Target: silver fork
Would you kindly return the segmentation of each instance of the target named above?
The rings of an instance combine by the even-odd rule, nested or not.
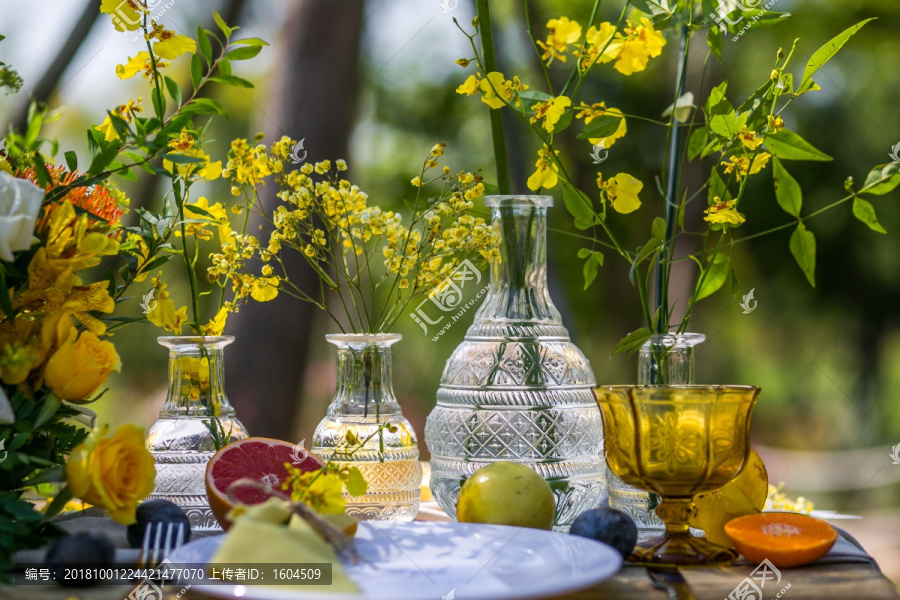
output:
[[[171,523],[151,522],[146,527],[137,566],[141,568],[151,568],[156,566],[165,558],[165,554],[183,545],[185,541],[184,523]]]

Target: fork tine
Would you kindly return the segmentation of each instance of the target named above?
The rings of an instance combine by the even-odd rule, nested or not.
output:
[[[183,522],[178,524],[178,529],[175,548],[179,547],[184,545],[184,526]]]
[[[156,533],[153,546],[152,557],[152,562],[151,567],[156,565],[160,560],[159,556],[161,552],[162,533],[163,531],[162,523],[153,523],[150,525],[156,525],[155,529]]]
[[[151,537],[152,533],[150,524],[149,523],[145,529],[138,562],[139,568],[145,568],[148,562],[151,542]]]

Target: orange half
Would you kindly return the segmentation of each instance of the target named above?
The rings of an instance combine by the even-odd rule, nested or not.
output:
[[[777,567],[792,567],[807,564],[825,556],[837,540],[838,535],[836,530],[826,522],[809,516],[792,513],[761,513],[734,518],[724,526],[725,533],[737,550],[748,560],[753,563],[761,563],[765,558]]]

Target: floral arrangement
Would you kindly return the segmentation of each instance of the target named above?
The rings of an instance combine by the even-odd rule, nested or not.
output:
[[[683,332],[695,318],[694,304],[731,284],[732,299],[740,288],[731,256],[736,243],[792,227],[789,249],[810,284],[815,285],[815,236],[808,226],[810,219],[849,202],[853,216],[877,233],[885,233],[871,202],[862,195],[882,196],[900,185],[900,168],[896,165],[875,166],[858,190],[849,177],[845,185],[846,195],[827,206],[804,214],[802,188],[786,169],[788,160],[828,161],[832,159],[788,128],[782,114],[794,101],[819,89],[813,77],[868,20],[858,23],[830,40],[809,58],[801,75],[789,71],[796,47],[775,52],[773,64],[756,91],[736,105],[728,98],[727,80],[713,84],[700,111],[693,103],[709,86],[704,76],[695,94],[684,87],[688,53],[696,36],[706,31],[707,57],[722,60],[725,23],[752,22],[751,32],[776,23],[790,15],[759,9],[732,14],[720,24],[704,2],[667,0],[626,2],[616,22],[600,22],[598,0],[584,25],[564,15],[546,22],[546,38],[534,32],[525,2],[526,24],[546,82],[546,90],[536,91],[496,70],[488,0],[478,0],[473,33],[456,24],[469,40],[474,56],[456,61],[465,68],[474,63],[479,72],[469,76],[456,91],[462,95],[479,97],[490,109],[493,145],[500,193],[508,193],[507,160],[499,112],[507,108],[536,137],[539,146],[535,168],[526,185],[534,192],[562,187],[564,201],[577,229],[589,232],[590,245],[579,250],[586,290],[596,278],[608,251],[629,262],[631,283],[637,287],[646,324],[623,339],[614,351],[636,351],[655,333]],[[599,171],[589,187],[581,187],[557,148],[560,134],[578,126],[577,138],[590,144],[596,158],[627,134],[630,122],[664,128],[667,142],[659,176],[660,215],[648,222],[649,240],[634,249],[625,248],[610,212],[628,215],[640,209],[647,193],[645,184],[626,171],[607,176]],[[582,99],[579,93],[592,72],[607,65],[625,77],[639,74],[670,46],[667,36],[678,40],[679,70],[671,104],[663,113],[664,122],[654,115],[630,114],[625,108],[608,106],[601,98]],[[763,200],[746,196],[747,184],[752,177],[759,177],[772,164],[775,204],[792,219],[767,231],[736,237],[735,232],[747,220],[740,207]],[[668,297],[672,264],[687,260],[697,265],[696,276],[689,298],[682,303],[683,318],[673,323],[675,300]],[[696,250],[678,256],[674,240],[682,234],[697,240]],[[700,186],[685,185],[684,171],[690,165],[707,173]],[[570,69],[562,89],[554,89],[551,69]],[[685,217],[701,212],[700,227]],[[736,33],[739,26],[727,25],[727,32]],[[706,204],[702,211],[695,209],[696,201]]]
[[[372,333],[389,332],[410,302],[442,285],[443,277],[468,257],[481,263],[495,253],[493,226],[469,212],[486,189],[479,175],[467,172],[451,172],[450,167],[436,168],[446,146],[441,143],[434,145],[412,183],[416,190],[415,200],[408,204],[411,215],[406,224],[400,214],[369,203],[368,195],[341,175],[349,168],[344,160],[304,164],[298,171],[285,168],[295,141],[284,137],[271,145],[251,147],[245,139],[233,140],[224,174],[232,183],[232,194],[241,197],[247,212],[256,211],[273,227],[266,244],[249,235],[238,236],[213,256],[208,278],[223,278],[242,282],[248,292],[266,299],[280,291],[323,309],[343,332]],[[299,253],[321,282],[317,293],[303,289],[290,280],[282,257],[285,252]],[[278,205],[268,214],[259,200],[259,187],[272,179],[278,187]],[[258,276],[250,273],[248,261],[256,256],[263,262]],[[440,185],[439,195],[424,199],[423,191],[429,184]],[[328,294],[334,294],[340,309],[331,308]]]
[[[115,69],[121,80],[140,75],[150,83],[152,114],[145,116],[142,98],[132,99],[107,111],[102,123],[88,129],[88,165],[81,166],[74,150],[58,154],[58,143],[41,137],[42,126],[61,116],[40,103],[31,103],[25,130],[9,132],[0,159],[0,330],[0,436],[5,454],[0,469],[0,575],[8,572],[14,551],[39,546],[60,532],[50,520],[74,497],[105,510],[118,522],[133,522],[136,504],[152,491],[155,471],[141,428],[126,424],[109,436],[108,425],[93,430],[94,414],[84,406],[102,396],[108,376],[122,367],[111,336],[118,327],[145,319],[121,314],[120,308],[133,284],[140,283],[171,258],[180,255],[189,267],[196,267],[198,250],[190,243],[205,239],[207,226],[216,226],[220,236],[228,236],[218,205],[209,206],[202,197],[191,203],[189,193],[194,181],[220,177],[221,163],[213,162],[202,148],[202,128],[193,124],[199,118],[226,114],[222,105],[202,95],[209,84],[244,87],[252,84],[232,74],[231,62],[253,58],[266,43],[254,38],[232,39],[232,29],[215,14],[219,34],[200,29],[196,39],[164,29],[130,4],[103,3],[101,11],[109,14],[116,29],[141,31],[147,47]],[[175,306],[158,274],[152,281],[156,304],[145,318],[175,334],[186,324],[198,333],[220,333],[225,321],[220,311],[203,326],[194,271],[190,269],[193,313]],[[124,223],[130,216],[129,199],[117,188],[116,179],[137,180],[136,169],[171,179],[172,193],[157,211],[138,209],[136,226]],[[173,62],[189,55],[192,90],[183,92],[164,72]],[[0,86],[16,92],[22,80],[10,66],[0,64]],[[55,496],[43,506],[33,501],[36,487],[41,495]],[[116,10],[132,10],[134,18],[124,21],[116,16]],[[103,263],[110,267],[101,278],[94,275]]]

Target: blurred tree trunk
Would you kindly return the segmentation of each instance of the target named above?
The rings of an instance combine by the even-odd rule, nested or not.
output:
[[[266,140],[270,143],[284,135],[303,141],[308,161],[345,158],[355,105],[359,42],[363,24],[363,0],[298,0],[290,5],[277,47],[282,51],[274,69],[271,101],[264,107]],[[324,316],[313,306],[281,293],[274,301],[262,304],[250,302],[234,318],[236,342],[227,354],[228,395],[251,434],[291,440],[296,406],[302,383],[313,319]],[[285,254],[285,268],[294,282],[316,294],[318,287],[316,278],[300,257]],[[268,186],[262,200],[269,212],[275,201],[275,190]]]

